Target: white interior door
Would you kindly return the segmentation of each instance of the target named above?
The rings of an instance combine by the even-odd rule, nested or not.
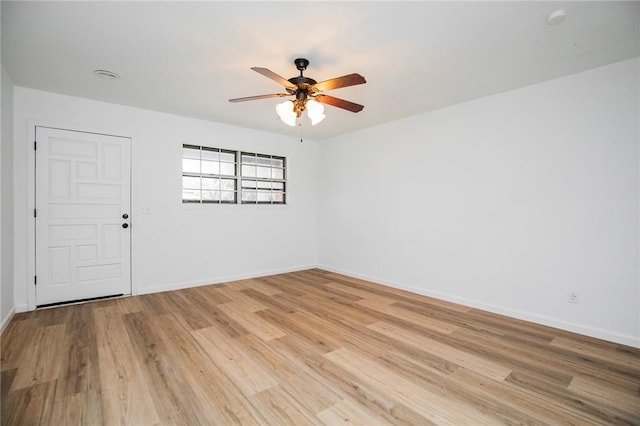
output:
[[[131,294],[130,259],[130,138],[119,137],[42,127],[36,127],[36,259],[36,302],[38,306],[116,295]]]

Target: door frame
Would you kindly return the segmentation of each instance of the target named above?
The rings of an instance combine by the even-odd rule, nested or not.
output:
[[[67,131],[87,133],[127,138],[131,141],[129,154],[130,158],[130,221],[132,225],[135,219],[133,200],[136,198],[134,192],[135,187],[133,174],[134,164],[133,157],[134,137],[111,131],[88,129],[83,126],[66,125],[57,123],[29,120],[27,124],[27,162],[27,187],[29,188],[27,196],[27,280],[27,307],[28,311],[36,310],[36,285],[34,279],[36,272],[36,221],[34,215],[36,195],[36,157],[34,148],[37,127],[48,128]],[[131,295],[138,295],[138,290],[134,282],[134,259],[133,250],[134,232],[133,225],[130,229],[131,234],[130,243],[130,273]]]

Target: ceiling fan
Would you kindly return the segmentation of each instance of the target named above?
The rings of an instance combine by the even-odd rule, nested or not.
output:
[[[307,59],[298,58],[293,61],[301,75],[287,79],[266,68],[252,67],[251,69],[271,79],[284,86],[286,93],[277,93],[229,99],[229,102],[239,102],[278,97],[296,96],[293,101],[289,100],[277,105],[276,110],[282,121],[291,126],[295,126],[297,120],[305,109],[314,126],[325,118],[323,104],[329,105],[356,113],[362,110],[365,106],[322,93],[327,91],[366,83],[365,78],[359,74],[355,73],[319,82],[302,74],[310,63]]]

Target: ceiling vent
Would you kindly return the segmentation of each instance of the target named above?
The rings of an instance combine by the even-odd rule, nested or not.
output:
[[[115,80],[119,78],[119,75],[113,72],[106,70],[94,70],[92,74],[98,78],[105,80]]]

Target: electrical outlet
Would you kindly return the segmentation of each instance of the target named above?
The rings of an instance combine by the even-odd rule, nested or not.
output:
[[[578,294],[575,292],[571,292],[573,293],[570,293],[568,301],[571,303],[578,303]]]

